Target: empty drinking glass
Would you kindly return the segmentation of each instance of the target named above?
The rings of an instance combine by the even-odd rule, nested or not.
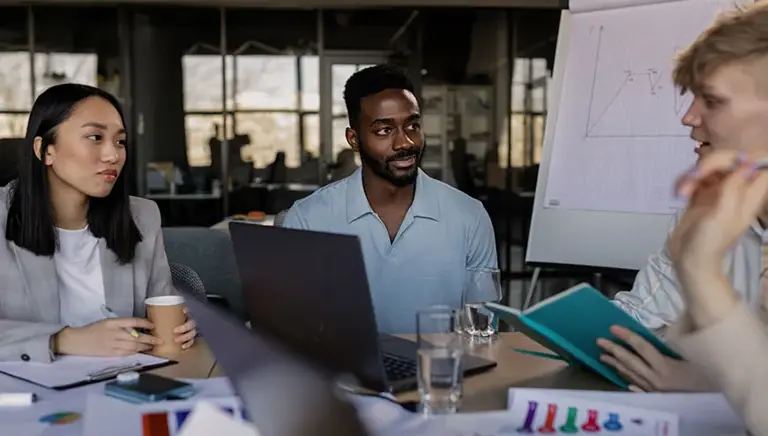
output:
[[[447,307],[439,306],[417,312],[418,365],[417,369],[418,387],[421,398],[421,410],[426,415],[455,413],[458,408],[462,392],[463,374],[462,367],[463,345],[460,337],[455,331],[456,311]]]
[[[502,290],[500,280],[500,270],[491,268],[472,268],[466,270],[466,278],[462,296],[462,307],[459,319],[458,331],[470,336],[474,340],[484,342],[493,340],[497,332],[497,321],[494,313],[485,306],[487,302],[499,302],[502,298]]]

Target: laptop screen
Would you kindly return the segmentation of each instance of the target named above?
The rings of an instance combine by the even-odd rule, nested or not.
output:
[[[221,309],[188,292],[180,291],[184,296],[189,310],[205,340],[242,402],[250,420],[256,425],[261,435],[298,436],[317,434],[331,434],[345,436],[366,435],[353,407],[339,398],[334,391],[334,383],[328,374],[318,370],[301,357],[290,354],[274,340],[250,330],[233,316]]]
[[[365,386],[378,391],[387,391],[380,363],[379,336],[360,243],[357,236],[230,222],[230,231],[243,289],[243,300],[251,325],[277,339],[289,349],[334,372],[342,374],[353,374]]]

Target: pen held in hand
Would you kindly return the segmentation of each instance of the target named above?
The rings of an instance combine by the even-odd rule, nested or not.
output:
[[[113,319],[118,318],[118,317],[110,308],[105,305],[102,305],[101,308],[102,313],[105,317]],[[138,339],[139,337],[139,333],[135,330],[136,329],[130,328],[125,330],[133,337]]]
[[[714,173],[711,170],[702,172],[699,163],[677,179],[674,186],[674,193],[677,198],[690,198],[702,178],[710,177],[714,174],[727,175],[735,172],[741,169],[748,163],[748,177],[757,173],[768,169],[768,160],[764,158],[752,161],[748,161],[746,155],[739,155],[736,159],[729,167]]]
[[[94,381],[106,379],[114,377],[121,373],[140,368],[142,366],[140,362],[134,362],[129,364],[115,367],[111,367],[92,373],[88,375],[90,381]]]
[[[750,165],[750,168],[753,173],[762,170],[768,169],[768,160],[763,159],[753,161]],[[746,158],[739,158],[732,166],[730,170],[732,172],[737,171],[744,163]]]

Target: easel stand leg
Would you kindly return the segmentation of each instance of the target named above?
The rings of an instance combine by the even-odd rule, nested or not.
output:
[[[531,281],[526,294],[525,299],[521,308],[521,311],[527,309],[530,305],[534,294],[538,284],[538,280],[540,273],[541,268],[536,267],[532,275]]]

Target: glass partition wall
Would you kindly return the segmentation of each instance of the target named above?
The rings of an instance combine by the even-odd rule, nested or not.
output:
[[[229,180],[221,185],[223,194],[234,185],[268,186],[276,182],[289,182],[317,187],[327,182],[327,167],[336,161],[337,154],[347,147],[344,135],[348,122],[342,95],[344,84],[351,74],[366,66],[387,61],[387,52],[334,50],[322,50],[322,34],[322,26],[318,25],[315,41],[279,48],[263,40],[251,39],[234,43],[226,37],[238,31],[227,28],[232,11],[222,11],[220,44],[215,45],[208,41],[195,41],[185,48],[183,56],[184,108],[187,159],[192,170],[196,168],[221,165],[221,180]],[[228,147],[229,153],[221,152],[221,158],[217,158],[219,147]],[[275,167],[284,167],[287,176],[280,176]],[[322,11],[316,11],[318,23],[322,21]],[[225,153],[228,162],[224,168]]]
[[[546,59],[540,58],[516,58],[513,70],[513,75],[510,92],[511,107],[508,121],[511,125],[512,140],[511,145],[511,162],[513,168],[525,168],[539,163],[543,147],[543,138],[552,79],[551,72],[548,68]],[[507,159],[508,129],[502,129],[502,136],[499,146],[499,162],[502,167],[506,167]]]
[[[107,85],[108,78],[98,74],[99,58],[93,45],[76,43],[73,36],[59,39],[43,28],[46,24],[52,21],[53,15],[60,11],[38,11],[31,7],[4,7],[0,19],[0,90],[0,139],[22,138],[25,134],[27,119],[34,99],[47,88],[60,83],[75,82],[97,86],[101,84]],[[114,11],[97,9],[89,13],[105,16]]]
[[[180,47],[183,88],[183,111],[186,160],[200,196],[221,199],[223,217],[230,214],[229,194],[241,188],[265,189],[273,183],[295,182],[317,184],[320,178],[316,163],[319,146],[319,88],[318,73],[319,67],[314,30],[302,25],[298,35],[286,30],[287,38],[295,37],[300,43],[280,41],[281,33],[262,28],[254,19],[279,12],[207,8],[207,18],[201,15],[199,27],[205,30],[195,33],[195,28],[187,28]],[[281,16],[273,25],[290,20],[291,16]],[[304,20],[313,12],[306,11],[301,13]],[[217,18],[215,23],[209,20],[215,10]]]
[[[177,18],[179,10],[170,8],[118,7],[95,8],[42,6],[3,7],[0,16],[0,139],[23,138],[32,101],[45,89],[58,83],[77,82],[101,87],[113,93],[123,102],[135,152],[130,160],[136,183],[134,193],[160,200],[195,194],[201,199],[221,199],[222,214],[229,215],[228,194],[233,186],[274,182],[274,165],[284,165],[289,177],[278,180],[315,185],[325,184],[323,168],[333,163],[345,144],[346,112],[341,95],[346,78],[361,68],[388,60],[384,52],[327,51],[321,54],[321,11],[304,11],[304,22],[296,25],[297,42],[277,42],[249,34],[254,14],[264,15],[265,11],[247,11],[219,8],[183,8],[185,19]],[[178,133],[174,104],[165,103],[178,97],[182,116]],[[181,91],[168,93],[177,83],[175,68],[180,70]],[[194,187],[179,193],[173,187],[186,183]],[[328,69],[325,84],[320,81],[322,68]],[[320,115],[327,106],[327,118]]]
[[[348,120],[342,96],[344,84],[350,75],[366,66],[387,61],[391,52],[385,49],[398,27],[382,32],[384,43],[358,51],[343,31],[349,31],[348,14],[326,12],[325,25],[322,11],[279,11],[209,7],[189,8],[129,6],[92,8],[38,5],[0,8],[0,138],[20,138],[24,134],[28,114],[35,96],[56,83],[77,82],[99,86],[118,96],[125,106],[128,127],[133,139],[132,174],[136,175],[135,193],[146,196],[198,195],[202,199],[220,199],[216,206],[224,216],[229,215],[229,191],[240,186],[269,185],[276,181],[318,186],[327,182],[327,168],[346,147],[344,132]],[[536,165],[541,154],[550,77],[545,58],[517,56],[513,69],[509,116],[498,140],[497,170],[487,178],[503,189],[509,154],[514,169]],[[168,187],[185,184],[193,187],[176,193]],[[285,175],[273,169],[282,165]],[[322,30],[333,23],[339,28]],[[515,188],[519,172],[514,171]]]
[[[114,62],[112,46],[117,41],[117,19],[116,8],[91,8],[82,15],[73,14],[70,9],[50,7],[43,10],[29,6],[23,7],[0,7],[0,187],[17,178],[17,164],[26,131],[28,117],[35,99],[48,88],[61,83],[74,82],[103,87],[111,91],[115,82],[110,80],[109,67]],[[61,22],[72,24],[62,27]]]

